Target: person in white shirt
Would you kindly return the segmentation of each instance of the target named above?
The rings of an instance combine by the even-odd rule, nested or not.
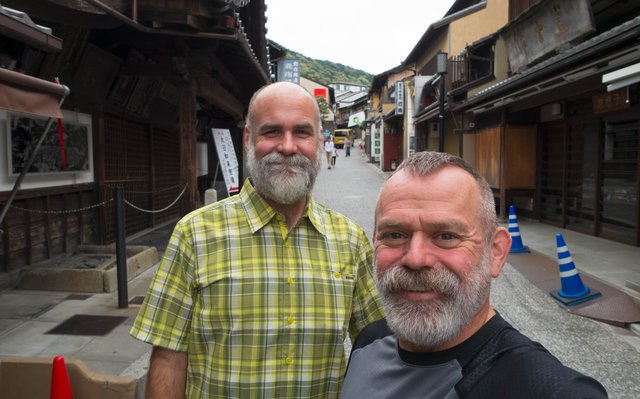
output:
[[[328,166],[328,170],[332,168],[332,158],[334,154],[334,148],[333,137],[329,136],[327,140],[325,142],[324,147],[326,154]]]

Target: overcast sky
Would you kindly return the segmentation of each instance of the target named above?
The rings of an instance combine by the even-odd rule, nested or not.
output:
[[[267,8],[267,16],[268,38],[287,48],[311,58],[336,62],[374,74],[378,74],[398,66],[415,46],[430,24],[442,18],[455,0],[281,0],[266,0]]]

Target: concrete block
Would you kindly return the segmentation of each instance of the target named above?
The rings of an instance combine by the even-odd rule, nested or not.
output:
[[[97,270],[57,269],[37,268],[25,270],[22,274],[18,285],[18,289],[35,290],[67,291],[76,292],[103,292],[103,285],[102,270]]]
[[[26,290],[37,290],[83,292],[93,292],[97,293],[112,292],[117,291],[117,266],[114,245],[106,246],[92,246],[86,245],[77,247],[77,252],[64,266],[52,267],[40,267],[26,268],[22,270],[17,287]],[[127,262],[127,280],[130,281],[151,267],[159,261],[159,256],[156,247],[140,246],[127,246],[126,250]],[[90,268],[74,267],[76,264],[81,265],[83,259],[88,260],[92,257],[102,259],[100,264],[94,265]]]
[[[43,398],[49,397],[50,393],[53,358],[27,357],[8,357],[0,359],[0,399],[20,399]],[[137,387],[137,381],[131,377],[94,374],[82,361],[73,359],[65,362],[74,398],[113,399],[134,399]]]
[[[151,267],[160,260],[158,254],[156,247],[136,246],[138,247],[131,248],[127,247],[127,280],[130,281]],[[103,278],[104,292],[113,292],[117,290],[117,264],[112,267],[104,271]]]

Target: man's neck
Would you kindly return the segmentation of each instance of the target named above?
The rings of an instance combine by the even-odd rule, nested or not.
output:
[[[282,214],[285,218],[287,224],[287,228],[290,230],[296,225],[301,218],[304,212],[307,201],[306,196],[305,198],[292,204],[279,204],[271,203],[271,206],[278,212]]]
[[[296,225],[302,216],[304,212],[308,200],[308,196],[306,196],[300,200],[295,202],[291,204],[281,204],[274,201],[268,198],[263,195],[258,191],[261,197],[277,212],[284,216],[287,224],[287,228],[290,230]]]

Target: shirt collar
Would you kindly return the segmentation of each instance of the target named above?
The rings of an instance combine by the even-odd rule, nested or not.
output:
[[[250,224],[252,232],[255,233],[269,223],[277,213],[258,193],[253,186],[249,178],[247,178],[244,183],[239,195],[247,216],[248,222]],[[325,222],[322,216],[321,207],[313,200],[313,194],[310,194],[308,203],[301,219],[308,218],[311,223],[321,234],[326,235]]]

